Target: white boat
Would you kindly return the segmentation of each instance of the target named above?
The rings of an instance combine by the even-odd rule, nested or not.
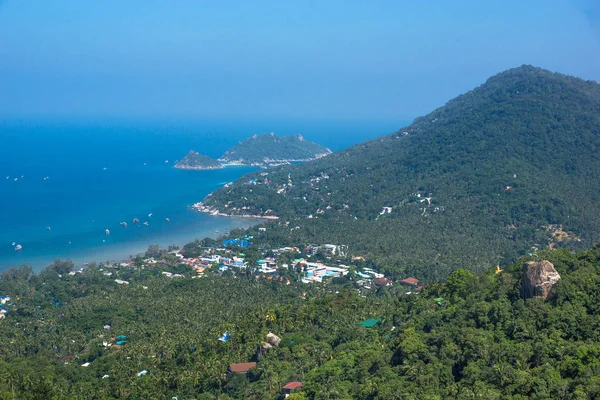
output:
[[[150,213],[149,212],[148,217],[152,217],[152,213]]]
[[[18,243],[15,247],[15,251],[19,251],[22,250],[22,246],[19,244]]]
[[[144,222],[143,225],[148,226],[149,226],[149,223],[148,222]]]
[[[109,229],[106,229],[105,232],[106,235],[110,235],[110,233]]]
[[[12,246],[15,246],[16,244],[16,242],[12,242]]]
[[[171,222],[169,218],[165,218],[165,221],[170,223]]]

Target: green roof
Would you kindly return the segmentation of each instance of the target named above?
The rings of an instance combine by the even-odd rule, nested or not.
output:
[[[366,327],[369,328],[373,327],[381,322],[381,319],[376,318],[372,318],[358,323],[358,324]]]

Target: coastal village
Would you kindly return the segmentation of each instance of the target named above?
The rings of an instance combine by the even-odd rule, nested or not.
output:
[[[119,275],[116,271],[123,270],[161,269],[160,275],[172,279],[198,279],[210,274],[241,276],[252,276],[256,279],[274,280],[288,284],[294,283],[313,284],[326,284],[336,278],[342,278],[353,283],[359,292],[364,295],[368,291],[391,286],[395,283],[388,277],[372,268],[357,266],[365,260],[361,257],[352,257],[348,260],[346,246],[330,244],[316,245],[308,245],[303,248],[293,247],[284,247],[258,252],[259,258],[250,259],[244,252],[252,245],[252,236],[245,236],[240,238],[220,240],[216,246],[205,246],[199,245],[195,252],[188,248],[172,250],[163,254],[161,258],[153,257],[138,258],[103,266],[103,274],[110,277]],[[422,288],[417,278],[407,277],[396,283],[406,288],[405,295],[418,294]],[[121,285],[129,285],[129,280],[115,277],[114,281]]]
[[[365,259],[359,256],[349,256],[347,246],[336,244],[310,244],[301,248],[293,246],[259,250],[253,243],[254,235],[244,235],[240,237],[224,236],[216,240],[192,242],[180,249],[174,248],[166,250],[151,245],[146,253],[121,262],[107,262],[72,270],[58,275],[58,279],[69,281],[94,270],[123,289],[129,288],[148,289],[143,280],[135,279],[140,275],[152,275],[159,279],[187,280],[219,276],[233,278],[248,278],[269,280],[282,285],[320,285],[325,289],[331,284],[351,284],[360,295],[365,297],[379,289],[392,287],[396,282],[373,268],[363,266]],[[113,332],[112,325],[106,324],[101,327],[104,334],[98,344],[106,354],[113,354],[122,350],[131,339],[122,332]],[[276,332],[269,332],[257,346],[257,358],[263,357],[271,348],[279,346],[282,339]],[[418,295],[422,288],[414,277],[407,277],[397,282],[401,294]],[[230,364],[225,372],[228,376],[244,375],[252,371],[257,365],[256,361]],[[8,315],[18,306],[8,295],[0,295],[0,320],[6,320]],[[301,381],[290,381],[281,387],[281,396],[285,398],[304,387]],[[92,368],[93,361],[83,362],[73,354],[61,357],[63,364],[76,363],[82,368]],[[363,329],[373,329],[382,322],[378,317],[356,322]],[[232,338],[230,331],[224,331],[215,341],[226,343]],[[253,234],[259,235],[269,228],[259,225]],[[149,373],[145,368],[136,373],[138,379]],[[57,309],[62,306],[61,302],[52,297],[51,301]],[[326,290],[337,293],[338,285]],[[111,379],[110,374],[104,374],[100,379]],[[306,300],[307,292],[301,297]]]

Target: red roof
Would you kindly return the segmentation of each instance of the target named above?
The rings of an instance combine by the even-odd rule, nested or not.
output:
[[[282,389],[291,390],[293,390],[298,389],[303,387],[303,385],[301,382],[293,381],[294,382],[290,382],[284,386],[283,387]]]
[[[401,281],[402,283],[410,285],[416,285],[420,282],[416,278],[410,277]]]
[[[256,367],[256,362],[248,362],[246,363],[230,364],[229,369],[230,372],[235,373],[246,373],[251,369],[255,367]]]

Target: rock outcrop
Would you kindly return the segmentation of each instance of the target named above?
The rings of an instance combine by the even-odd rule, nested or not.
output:
[[[535,297],[545,299],[547,299],[550,294],[552,289],[561,277],[555,269],[553,264],[546,260],[527,262],[524,274],[524,278],[521,289],[522,294],[524,298],[530,298]]]

